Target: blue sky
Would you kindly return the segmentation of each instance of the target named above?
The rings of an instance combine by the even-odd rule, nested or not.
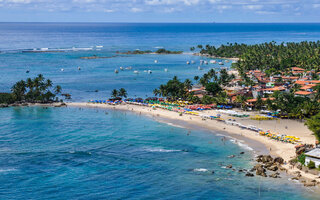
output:
[[[214,22],[310,22],[320,22],[320,0],[0,0],[0,21],[5,22],[17,21],[20,22]]]

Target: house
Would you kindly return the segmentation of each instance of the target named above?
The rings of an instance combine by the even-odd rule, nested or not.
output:
[[[272,94],[276,91],[278,91],[283,92],[287,90],[283,87],[281,86],[278,87],[269,88],[263,89],[263,90],[265,94]]]
[[[314,97],[314,92],[304,91],[297,91],[296,93],[295,91],[295,96],[305,97],[312,98]]]
[[[291,70],[292,70],[292,74],[296,75],[297,74],[303,74],[305,70],[305,69],[297,67],[292,67]]]
[[[311,162],[309,161],[313,161],[315,163],[315,167],[318,168],[320,165],[320,148],[316,148],[312,150],[306,153],[305,152],[306,157],[305,160],[305,164],[307,165]]]

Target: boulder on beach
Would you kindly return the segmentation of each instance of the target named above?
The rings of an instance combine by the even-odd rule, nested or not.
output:
[[[275,157],[273,161],[276,163],[283,164],[284,163],[284,159],[280,157],[276,157],[276,159]]]

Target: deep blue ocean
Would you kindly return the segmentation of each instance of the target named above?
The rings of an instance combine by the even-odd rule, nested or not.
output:
[[[289,181],[287,177],[280,179],[261,178],[257,177],[249,178],[237,170],[243,168],[253,168],[253,152],[245,146],[240,146],[231,141],[222,142],[220,134],[194,128],[178,127],[152,118],[131,113],[108,110],[69,108],[54,108],[30,107],[28,108],[8,108],[0,109],[0,199],[318,199],[314,194],[297,183]],[[219,69],[219,65],[211,64],[202,66],[203,70],[198,70],[199,59],[207,59],[190,55],[190,47],[200,44],[220,45],[229,42],[246,43],[250,44],[273,41],[280,42],[315,41],[320,39],[320,24],[146,24],[100,23],[0,23],[0,92],[9,92],[11,87],[16,81],[41,74],[62,86],[64,92],[72,94],[72,101],[86,101],[92,99],[107,99],[112,89],[126,88],[131,97],[142,97],[151,96],[154,89],[176,75],[181,79],[192,78],[196,75],[201,75],[212,68]],[[183,50],[186,54],[178,55],[118,55],[115,51],[142,50],[156,50],[163,47],[169,50]],[[100,55],[107,58],[86,60],[79,57]],[[132,70],[113,72],[121,66],[126,67],[132,66]],[[236,171],[223,168],[228,164],[233,164]],[[187,65],[186,61],[196,60],[196,64]],[[144,70],[152,70],[152,74],[145,73]],[[227,158],[234,153],[236,158]],[[140,74],[134,74],[133,70],[138,70]],[[240,151],[245,151],[244,155],[239,155]]]

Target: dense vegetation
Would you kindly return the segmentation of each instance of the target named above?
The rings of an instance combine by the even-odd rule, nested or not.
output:
[[[269,74],[287,71],[291,67],[300,67],[309,70],[313,69],[317,72],[320,71],[320,41],[315,42],[305,42],[295,43],[293,42],[277,44],[276,42],[265,43],[252,45],[232,43],[231,44],[223,45],[217,48],[214,46],[207,45],[203,48],[202,45],[198,45],[198,48],[201,47],[200,54],[207,54],[211,56],[220,57],[237,58],[241,59],[237,62],[232,65],[241,72],[245,72],[249,70],[259,69],[264,71]]]
[[[312,117],[306,121],[306,124],[310,130],[314,133],[316,138],[317,138],[318,141],[320,141],[320,111],[318,114]]]
[[[26,81],[22,80],[15,83],[11,89],[12,93],[1,93],[0,96],[0,103],[4,103],[9,104],[16,102],[39,103],[49,103],[54,101],[58,101],[57,94],[61,93],[61,88],[58,84],[54,89],[53,86],[53,82],[49,79],[45,79],[40,73],[38,76],[32,79],[28,78]]]
[[[219,78],[217,74],[213,68],[208,73],[204,74],[201,78],[197,76],[194,78],[199,84],[205,88],[206,94],[203,94],[203,98],[200,99],[198,96],[194,96],[194,92],[189,92],[192,88],[193,85],[191,80],[187,79],[182,83],[176,76],[171,80],[169,80],[166,84],[162,84],[159,88],[154,90],[154,94],[173,100],[177,100],[178,99],[190,101],[194,103],[210,104],[215,103],[220,104],[224,104],[228,103],[227,95],[222,89],[221,85],[225,85],[235,77],[232,75],[228,75],[227,70],[221,70]]]
[[[159,49],[158,50],[153,52],[154,51],[148,50],[142,51],[140,50],[130,51],[123,53],[118,52],[116,53],[123,54],[149,54],[153,53],[158,54],[181,54],[184,52],[182,51],[170,51],[163,48]]]

